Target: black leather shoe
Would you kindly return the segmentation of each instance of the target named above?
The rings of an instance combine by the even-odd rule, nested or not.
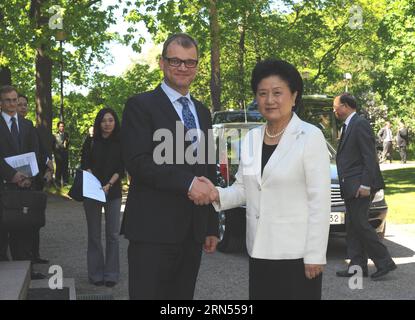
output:
[[[349,272],[349,269],[347,269],[345,270],[337,271],[336,274],[336,276],[341,277],[351,277],[355,275],[357,273],[355,272]],[[368,271],[367,269],[363,269],[363,277],[368,277]]]
[[[35,258],[32,261],[33,264],[48,264],[49,262],[49,260],[43,259],[39,257]]]
[[[389,273],[389,272],[394,270],[398,268],[394,262],[392,262],[390,263],[384,267],[383,268],[379,268],[376,272],[371,275],[371,278],[375,280],[375,279],[379,279]]]
[[[106,281],[105,284],[106,287],[114,287],[116,284],[116,282],[112,281]]]
[[[31,275],[31,280],[39,280],[44,279],[47,277],[41,273],[37,272],[32,272]]]

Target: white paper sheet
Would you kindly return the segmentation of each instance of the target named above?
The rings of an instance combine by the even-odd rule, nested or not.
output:
[[[39,172],[36,156],[34,152],[29,152],[31,153],[27,153],[15,156],[8,157],[4,159],[9,165],[19,172],[23,173],[24,174],[29,177],[31,177],[36,176]]]
[[[106,202],[105,192],[102,189],[101,183],[100,182],[94,175],[87,171],[83,171],[83,196],[92,199],[102,202]]]

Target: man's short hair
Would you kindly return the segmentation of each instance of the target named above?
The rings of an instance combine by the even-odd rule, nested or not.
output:
[[[64,121],[59,121],[57,124],[58,129],[60,125],[61,124],[65,125]]]
[[[352,95],[348,93],[341,93],[343,94],[339,95],[340,103],[345,104],[347,104],[350,108],[355,109],[357,109],[357,103],[356,98]]]
[[[14,86],[10,85],[4,85],[0,87],[0,99],[2,95],[5,94],[12,92],[13,92],[13,91],[17,93],[18,92],[16,88]]]
[[[162,57],[166,57],[167,51],[168,46],[172,43],[176,43],[185,48],[190,48],[194,46],[195,47],[197,52],[197,56],[199,56],[199,53],[197,41],[194,39],[189,35],[185,33],[175,33],[177,34],[170,35],[164,43],[162,53]]]

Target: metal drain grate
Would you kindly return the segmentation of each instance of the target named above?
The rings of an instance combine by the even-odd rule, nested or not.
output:
[[[79,300],[114,300],[113,295],[111,294],[84,294],[82,295],[77,295],[76,299]]]

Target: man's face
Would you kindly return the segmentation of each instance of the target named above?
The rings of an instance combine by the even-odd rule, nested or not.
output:
[[[58,128],[59,132],[64,132],[64,129],[65,127],[63,123],[62,123],[58,125],[60,126]]]
[[[23,97],[19,97],[18,99],[17,112],[19,115],[25,118],[28,112],[28,101]]]
[[[17,109],[18,99],[18,95],[16,91],[12,91],[7,93],[3,93],[0,98],[2,111],[12,116],[16,115]]]
[[[335,115],[336,118],[342,121],[346,120],[348,115],[347,109],[345,104],[341,103],[340,98],[341,97],[336,97],[333,102],[333,111]]]
[[[198,57],[195,45],[189,48],[185,48],[173,41],[167,48],[166,53],[166,57],[161,57],[159,63],[160,67],[164,74],[164,79],[167,85],[168,85],[175,90],[184,95],[188,93],[191,84],[195,77],[197,73],[197,65],[192,68],[186,67],[184,63],[182,63],[178,66],[172,66],[167,59],[193,60],[197,61]]]

